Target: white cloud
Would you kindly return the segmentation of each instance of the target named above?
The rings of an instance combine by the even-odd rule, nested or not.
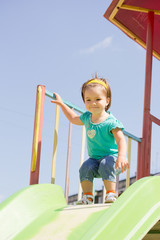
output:
[[[97,50],[106,48],[110,46],[112,41],[112,37],[108,37],[106,38],[102,41],[88,48],[80,50],[80,53],[83,54],[91,54],[95,52]]]

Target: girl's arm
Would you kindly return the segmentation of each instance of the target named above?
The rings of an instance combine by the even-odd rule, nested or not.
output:
[[[83,125],[82,121],[80,119],[79,115],[78,115],[70,108],[65,104],[63,102],[60,96],[56,93],[54,93],[56,97],[56,100],[53,100],[50,102],[55,103],[60,106],[64,114],[70,122],[76,125]]]
[[[118,147],[118,156],[115,166],[115,168],[119,168],[117,169],[124,171],[128,168],[129,168],[129,164],[126,158],[127,146],[125,138],[123,133],[121,129],[117,128],[115,129],[113,129],[112,132],[113,134]]]

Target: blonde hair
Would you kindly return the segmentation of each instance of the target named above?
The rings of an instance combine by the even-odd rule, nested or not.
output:
[[[105,109],[106,111],[110,108],[111,104],[111,90],[109,85],[106,79],[102,78],[98,78],[97,75],[98,74],[95,74],[95,78],[89,80],[83,84],[81,90],[81,94],[83,101],[85,101],[84,94],[85,94],[85,90],[90,87],[92,87],[101,86],[104,90],[106,94],[106,98],[109,98],[110,99],[109,103],[106,107]]]

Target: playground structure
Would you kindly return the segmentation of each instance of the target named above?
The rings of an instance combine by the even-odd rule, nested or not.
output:
[[[107,10],[104,16],[116,25],[130,37],[141,45],[147,49],[146,54],[146,66],[145,89],[143,124],[143,135],[141,139],[134,136],[127,132],[123,132],[128,139],[128,158],[130,162],[132,140],[137,142],[138,146],[137,177],[137,181],[133,185],[129,186],[130,171],[127,172],[126,186],[127,190],[122,194],[112,206],[108,205],[78,206],[67,206],[69,185],[69,176],[71,148],[72,124],[69,122],[68,150],[67,157],[65,192],[65,199],[61,187],[55,185],[55,176],[57,147],[59,116],[59,107],[56,106],[54,137],[52,163],[51,184],[38,184],[39,180],[39,173],[42,135],[43,117],[45,96],[55,99],[54,95],[45,89],[45,86],[37,86],[37,90],[35,114],[30,181],[30,186],[14,194],[0,205],[0,240],[12,239],[16,240],[35,239],[41,240],[58,239],[72,239],[76,240],[81,239],[96,239],[100,240],[105,238],[109,239],[122,240],[160,239],[160,176],[150,177],[151,128],[152,122],[160,125],[160,120],[150,114],[151,84],[152,62],[152,51],[156,58],[160,59],[160,51],[159,46],[153,37],[159,35],[160,31],[156,25],[159,21],[155,18],[160,15],[160,4],[158,0],[147,0],[143,1],[131,0],[113,0],[110,6]],[[84,159],[85,133],[84,128],[82,126],[82,139],[80,165]],[[76,111],[82,114],[83,110],[72,104],[64,100],[65,103]],[[133,20],[139,21],[138,27],[134,27]],[[139,30],[143,26],[144,32]],[[147,40],[145,40],[145,35],[147,31]],[[81,194],[79,188],[79,198]],[[128,24],[126,27],[126,19]],[[128,28],[133,26],[133,29]],[[140,18],[139,14],[142,14]]]
[[[151,102],[151,93],[152,71],[152,54],[160,61],[160,47],[159,43],[160,35],[160,26],[159,22],[160,18],[160,2],[157,0],[144,0],[140,1],[136,0],[113,0],[111,4],[104,15],[105,18],[107,19],[119,28],[132,39],[146,49],[146,60],[145,83],[144,100],[143,123],[143,131],[141,141],[139,145],[138,154],[137,179],[139,179],[146,176],[150,176],[150,166],[151,148],[151,144],[152,122],[160,126],[160,120],[151,114],[150,110]]]

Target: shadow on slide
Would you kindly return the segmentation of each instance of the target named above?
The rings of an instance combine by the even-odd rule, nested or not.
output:
[[[153,177],[147,177],[139,180],[130,186],[117,200],[117,201],[108,208],[102,208],[102,205],[95,204],[92,208],[89,206],[80,207],[74,206],[67,206],[61,187],[53,184],[44,184],[32,185],[16,193],[0,204],[0,240],[14,240],[41,239],[46,240],[53,239],[58,240],[63,239],[78,240],[87,240],[98,239],[102,240],[106,239],[123,240],[141,240],[160,218],[160,176],[155,176]],[[83,219],[86,213],[87,217]],[[96,212],[91,210],[97,209]]]

